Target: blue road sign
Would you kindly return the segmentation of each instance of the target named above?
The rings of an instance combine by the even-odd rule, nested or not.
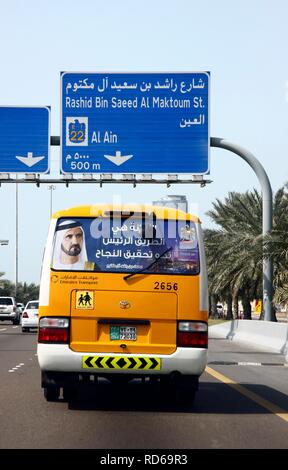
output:
[[[209,72],[189,73],[61,73],[61,172],[66,173],[174,173],[205,174],[209,173]]]
[[[0,106],[0,172],[15,173],[49,173],[50,124],[50,107],[10,107]]]

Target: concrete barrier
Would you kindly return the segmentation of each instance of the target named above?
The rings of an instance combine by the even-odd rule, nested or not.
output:
[[[209,338],[224,338],[249,344],[250,345],[259,346],[268,351],[277,352],[288,355],[288,323],[282,323],[252,320],[233,320],[217,324],[209,327]]]

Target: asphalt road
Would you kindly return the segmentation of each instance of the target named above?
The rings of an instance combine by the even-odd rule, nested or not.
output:
[[[208,366],[200,381],[199,390],[192,408],[185,408],[172,403],[150,384],[133,383],[124,387],[104,383],[99,385],[96,393],[90,389],[83,391],[76,402],[67,403],[60,399],[57,403],[46,403],[40,384],[40,372],[36,355],[36,333],[21,333],[21,327],[2,322],[0,326],[0,373],[1,397],[0,420],[1,424],[0,449],[209,449],[288,449],[288,369],[285,365],[285,358],[278,354],[266,353],[258,349],[243,347],[225,340],[210,339]]]

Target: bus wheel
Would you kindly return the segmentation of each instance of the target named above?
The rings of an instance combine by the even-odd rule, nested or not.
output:
[[[198,377],[182,376],[181,376],[178,381],[176,385],[176,399],[178,403],[183,405],[186,406],[191,406],[193,403],[195,398],[195,394],[198,389]]]
[[[195,398],[195,394],[196,392],[194,388],[190,387],[186,387],[178,386],[176,392],[176,400],[179,405],[188,406],[192,406]]]
[[[49,386],[45,388],[44,389],[44,396],[48,402],[53,402],[58,400],[59,398],[60,392],[60,388],[55,386]]]
[[[64,386],[63,389],[63,397],[64,401],[70,402],[71,401],[75,400],[77,397],[77,391],[76,387],[68,386]]]

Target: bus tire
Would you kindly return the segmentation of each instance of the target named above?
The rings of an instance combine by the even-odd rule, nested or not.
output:
[[[176,392],[176,400],[179,405],[188,406],[192,406],[194,402],[196,392],[194,388],[190,387],[186,387],[178,386]]]
[[[44,395],[45,399],[49,402],[53,402],[58,401],[60,393],[60,388],[55,386],[48,386],[44,388]]]
[[[186,406],[190,406],[193,404],[195,397],[196,392],[198,388],[198,377],[182,376],[181,376],[176,386],[176,399],[178,403]]]
[[[69,402],[75,400],[77,397],[77,388],[72,386],[64,386],[63,389],[63,398],[65,402]]]

